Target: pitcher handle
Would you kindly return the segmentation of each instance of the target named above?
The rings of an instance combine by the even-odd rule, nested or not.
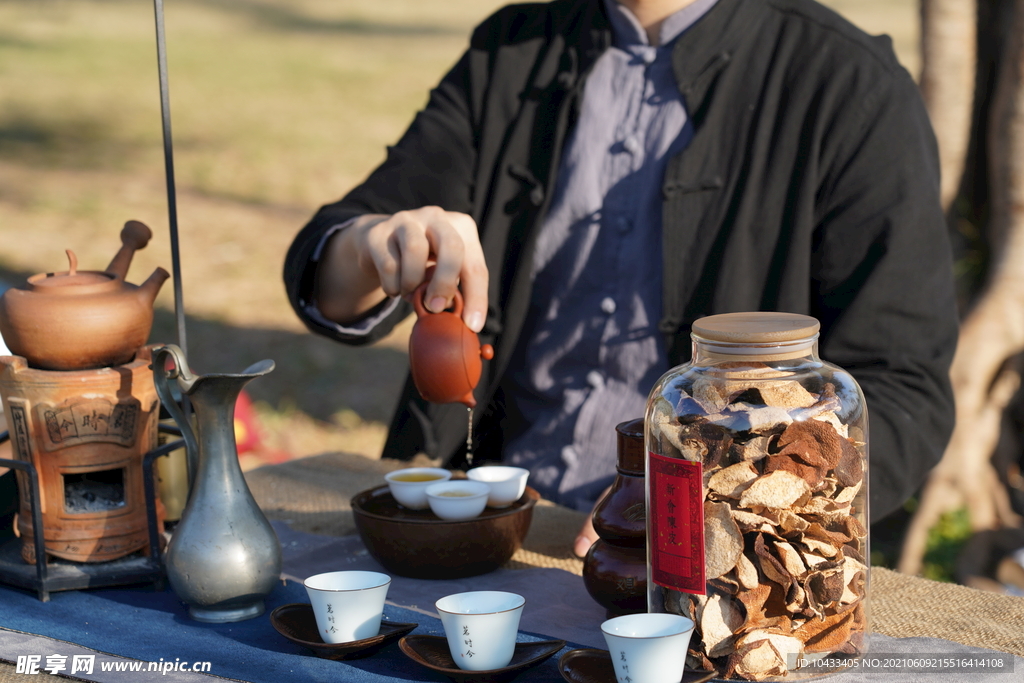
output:
[[[199,448],[195,433],[181,408],[175,399],[167,383],[171,379],[175,380],[185,396],[190,390],[196,378],[190,371],[183,352],[177,345],[169,344],[156,348],[152,353],[152,366],[156,391],[161,401],[181,431],[186,444],[188,489],[191,496],[199,461]],[[169,372],[166,368],[167,356],[173,361],[174,366]]]

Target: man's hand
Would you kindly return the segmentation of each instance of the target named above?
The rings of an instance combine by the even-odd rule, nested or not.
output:
[[[587,518],[574,542],[573,553],[580,558],[584,558],[592,545],[599,537],[594,528],[593,523],[593,514],[591,513]]]
[[[428,268],[434,269],[426,291],[425,304],[428,310],[439,312],[450,306],[457,289],[461,289],[464,301],[463,320],[475,332],[482,330],[487,309],[488,272],[475,222],[466,214],[445,211],[438,207],[424,207],[391,215],[364,215],[330,239],[318,270],[317,303],[324,316],[343,324],[356,320],[387,296],[401,296],[408,299],[427,276]]]
[[[601,493],[587,517],[578,534],[574,542],[573,552],[577,557],[584,558],[589,550],[592,544],[598,540],[599,536],[593,526],[593,519],[594,513],[611,490],[612,486],[609,486]]]

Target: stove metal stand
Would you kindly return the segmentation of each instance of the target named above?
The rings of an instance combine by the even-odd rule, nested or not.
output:
[[[75,562],[53,558],[30,565],[23,560],[20,553],[22,541],[16,538],[0,546],[0,583],[11,585],[37,592],[40,601],[47,602],[52,592],[148,583],[153,583],[159,591],[163,588],[165,577],[158,527],[153,469],[156,458],[164,456],[184,446],[184,440],[177,439],[146,453],[143,459],[143,472],[149,544],[149,553],[140,551],[119,559],[97,563]],[[35,558],[46,558],[43,521],[39,501],[39,481],[38,472],[31,462],[0,458],[0,466],[11,468],[25,473],[29,480],[29,503],[32,514]],[[180,428],[160,423],[158,428],[161,433],[181,436]],[[8,441],[10,437],[7,430],[0,433],[0,443]]]

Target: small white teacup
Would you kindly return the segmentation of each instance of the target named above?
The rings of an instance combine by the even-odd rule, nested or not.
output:
[[[526,599],[518,594],[496,591],[476,591],[450,595],[438,600],[435,605],[443,625],[453,660],[460,669],[471,671],[485,671],[503,668],[511,662],[514,652],[520,619]]]
[[[448,521],[460,521],[475,518],[482,513],[487,504],[487,499],[490,492],[488,486],[481,482],[462,480],[451,480],[429,486],[426,490],[426,494],[430,508],[439,518]]]
[[[640,613],[613,618],[602,623],[601,628],[612,658],[617,681],[630,680],[636,683],[679,683],[683,676],[688,645],[694,628],[694,622],[689,618],[672,614]]]
[[[399,504],[409,509],[416,510],[427,510],[429,506],[425,491],[431,485],[450,480],[452,476],[452,472],[443,468],[416,467],[397,470],[384,475],[392,495]]]
[[[491,508],[502,508],[510,506],[524,494],[529,474],[529,471],[523,468],[508,466],[490,465],[470,469],[467,473],[467,477],[472,480],[487,483],[491,490],[487,504]]]
[[[368,571],[338,571],[314,575],[305,580],[304,584],[314,612],[319,634],[325,643],[345,643],[374,637],[379,634],[385,600],[391,581],[389,575]]]

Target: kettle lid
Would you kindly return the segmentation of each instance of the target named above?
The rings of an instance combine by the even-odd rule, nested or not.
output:
[[[111,283],[115,280],[115,276],[109,273],[96,271],[77,271],[77,258],[72,250],[66,250],[69,261],[69,271],[37,274],[28,278],[29,284],[35,289],[43,289],[50,291],[58,289]]]

